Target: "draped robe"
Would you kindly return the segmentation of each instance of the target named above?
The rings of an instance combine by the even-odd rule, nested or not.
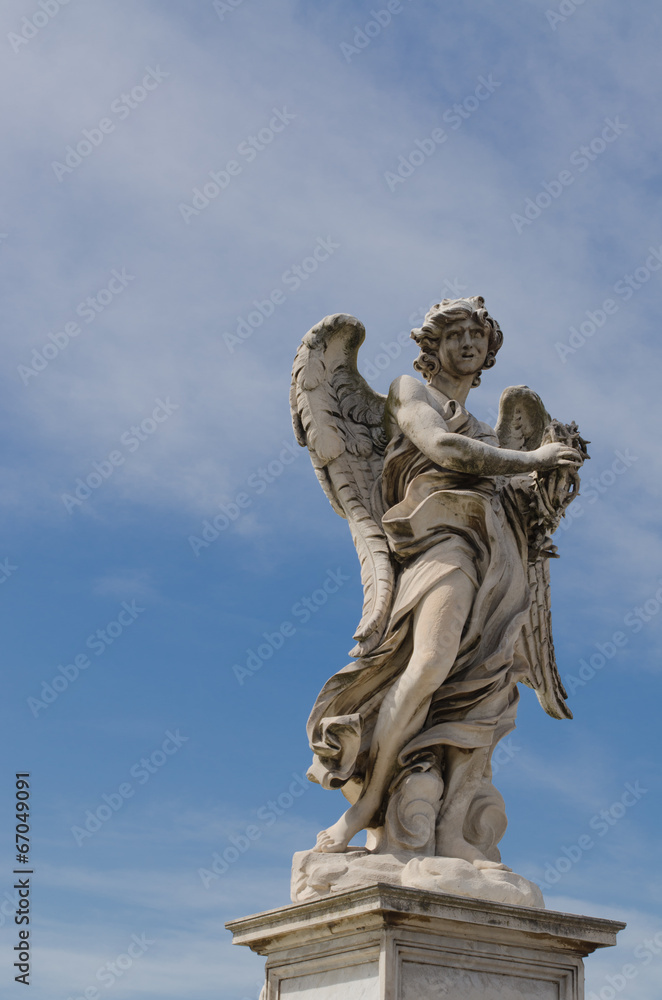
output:
[[[422,752],[431,751],[443,762],[443,746],[450,745],[469,750],[493,746],[514,727],[518,698],[517,684],[526,674],[529,666],[515,647],[532,600],[528,583],[526,528],[515,505],[511,503],[505,478],[472,475],[439,468],[401,432],[388,443],[381,482],[386,509],[382,522],[397,569],[397,582],[389,621],[379,647],[336,672],[320,691],[306,727],[315,758],[307,776],[327,788],[339,788],[351,779],[363,782],[375,723],[386,692],[406,668],[413,650],[413,613],[426,594],[442,580],[459,569],[473,582],[475,597],[450,674],[434,694],[424,727],[400,751],[398,762],[404,768]],[[449,431],[499,446],[493,429],[474,418],[458,401],[439,399],[435,405]],[[502,798],[491,783],[490,761],[475,799],[471,825],[480,828],[480,811],[502,809]],[[495,826],[505,829],[505,811]]]

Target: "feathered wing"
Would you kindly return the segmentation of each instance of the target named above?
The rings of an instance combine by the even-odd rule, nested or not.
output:
[[[567,692],[560,678],[556,661],[552,632],[550,581],[548,557],[540,555],[534,562],[529,562],[528,573],[532,596],[532,601],[528,619],[523,627],[520,639],[522,649],[531,668],[531,677],[523,682],[535,690],[541,705],[549,715],[555,718],[572,718],[572,713],[566,704]]]
[[[300,445],[307,447],[318,478],[335,511],[347,519],[360,562],[364,596],[363,615],[354,637],[358,642],[351,655],[365,655],[378,645],[388,620],[395,586],[394,565],[381,523],[383,512],[381,485],[384,452],[387,442],[384,426],[386,397],[373,391],[357,370],[357,352],[365,337],[365,327],[355,318],[344,313],[324,318],[305,335],[294,360],[290,400],[295,434]]]
[[[580,476],[574,468],[564,467],[543,473],[534,473],[527,477],[519,477],[511,484],[528,527],[529,545],[529,563],[528,570],[532,599],[529,617],[522,629],[520,647],[530,666],[531,674],[524,682],[534,689],[542,706],[554,718],[573,718],[566,703],[567,693],[562,683],[557,667],[552,633],[549,559],[557,556],[551,537],[564,515],[565,509],[578,493]],[[496,430],[501,447],[519,450],[532,450],[545,443],[559,441],[577,449],[585,460],[589,457],[586,448],[587,443],[580,435],[575,423],[567,425],[551,419],[539,396],[525,385],[507,388],[501,397]]]

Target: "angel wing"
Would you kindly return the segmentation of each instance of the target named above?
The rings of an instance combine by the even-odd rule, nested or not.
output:
[[[387,438],[384,428],[385,396],[375,392],[357,371],[357,352],[365,337],[365,328],[355,317],[345,314],[335,314],[322,320],[305,335],[294,360],[290,398],[295,435],[300,445],[308,448],[317,477],[336,512],[347,519],[360,562],[364,595],[363,614],[354,638],[359,641],[349,655],[363,656],[377,646],[383,634],[391,608],[395,583],[395,571],[381,521],[384,511],[381,493],[381,478]]]
[[[532,597],[530,612],[520,637],[520,647],[530,665],[532,675],[523,682],[535,690],[541,705],[554,718],[573,718],[566,702],[567,694],[558,672],[552,634],[549,559],[558,557],[550,536],[558,526],[568,505],[579,492],[579,474],[574,468],[564,467],[550,471],[519,478],[512,486],[519,495],[519,507],[528,526],[529,554],[528,574]],[[501,447],[517,450],[532,450],[544,443],[559,441],[577,449],[584,460],[589,458],[586,448],[587,443],[580,435],[576,424],[565,425],[551,418],[538,395],[526,386],[516,386],[505,389],[501,397],[496,431]]]

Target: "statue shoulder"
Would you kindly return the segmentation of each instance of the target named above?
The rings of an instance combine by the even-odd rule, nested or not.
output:
[[[396,403],[403,403],[413,399],[417,399],[426,398],[427,394],[426,386],[417,378],[408,374],[404,374],[399,376],[391,383],[388,396],[389,402]]]
[[[385,427],[387,435],[391,439],[402,432],[399,418],[403,407],[423,399],[427,400],[426,386],[413,376],[405,374],[394,379],[390,386],[385,409]]]

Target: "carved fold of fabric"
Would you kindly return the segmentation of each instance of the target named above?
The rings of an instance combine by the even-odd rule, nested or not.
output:
[[[357,714],[322,719],[319,741],[312,745],[315,756],[312,764],[307,773],[309,779],[328,788],[339,787],[350,778],[353,773],[360,748],[362,723],[361,716]]]
[[[426,729],[406,745],[398,756],[398,763],[405,766],[414,755],[425,749],[440,745],[449,745],[469,750],[478,748],[491,746],[494,740],[494,735],[500,720],[494,718],[472,722],[466,722],[458,721],[445,723]]]
[[[409,485],[423,473],[433,471],[440,477],[437,488],[473,489],[482,477],[457,471],[441,470],[401,432],[391,439],[386,450],[382,478],[382,491],[386,507],[393,507],[403,499]],[[499,442],[494,430],[484,423],[478,420],[456,401],[445,399],[438,394],[435,407],[450,433],[462,434],[498,447]],[[435,403],[435,392],[431,391],[431,401]],[[492,480],[481,480],[492,485]]]
[[[307,735],[315,756],[308,772],[310,778],[327,789],[340,787],[351,777],[362,776],[378,711],[384,696],[393,681],[404,668],[411,652],[410,622],[406,619],[400,628],[389,632],[385,641],[372,653],[348,664],[329,679],[318,696],[307,724]],[[357,749],[352,733],[332,725],[337,719],[356,717],[361,718],[360,743]]]
[[[316,757],[311,771],[324,787],[338,787],[351,777],[362,781],[379,709],[389,688],[406,667],[412,653],[412,615],[429,590],[459,569],[477,588],[471,613],[465,627],[458,655],[449,676],[434,695],[424,730],[401,751],[401,759],[421,749],[452,745],[470,749],[494,745],[514,727],[518,696],[515,684],[526,674],[527,664],[514,648],[531,603],[526,568],[526,539],[519,523],[507,517],[490,480],[480,483],[477,490],[448,489],[449,477],[444,471],[428,471],[413,478],[401,502],[388,510],[382,522],[394,554],[401,564],[391,615],[383,642],[375,651],[340,670],[322,688],[308,722],[308,736]],[[362,722],[359,751],[356,734],[331,728],[335,718],[360,716]],[[333,747],[323,734],[333,734]]]

